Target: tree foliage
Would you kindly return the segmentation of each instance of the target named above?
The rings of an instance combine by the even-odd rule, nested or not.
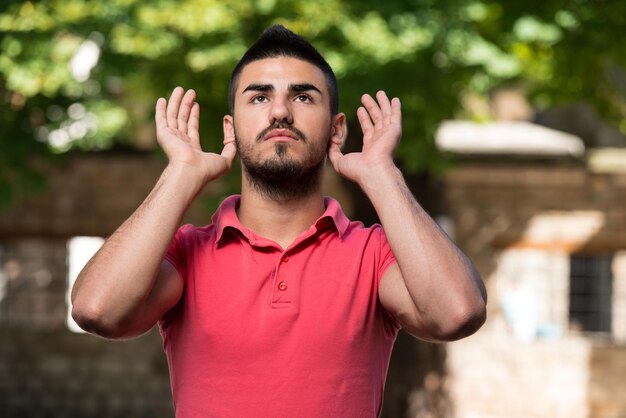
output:
[[[14,195],[42,184],[31,164],[35,157],[60,155],[72,149],[101,150],[120,144],[142,148],[154,147],[153,107],[157,97],[167,95],[176,84],[196,89],[202,110],[202,140],[206,149],[217,149],[221,141],[221,116],[227,112],[227,80],[235,62],[266,26],[280,22],[313,42],[328,59],[339,78],[341,109],[354,119],[361,93],[384,89],[403,100],[404,138],[398,153],[405,167],[414,170],[439,170],[443,163],[433,144],[433,135],[440,121],[457,116],[487,118],[487,114],[469,114],[462,106],[464,96],[486,97],[493,88],[510,82],[525,87],[536,107],[545,108],[559,103],[586,100],[626,132],[625,80],[626,56],[623,52],[623,31],[626,26],[626,2],[594,0],[559,1],[413,0],[388,0],[384,2],[345,0],[72,0],[4,1],[0,9],[0,198],[6,202]]]

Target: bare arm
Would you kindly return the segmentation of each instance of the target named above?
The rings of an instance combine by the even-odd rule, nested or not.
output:
[[[393,156],[401,135],[401,119],[400,102],[396,97],[390,102],[384,92],[377,92],[377,102],[367,94],[362,99],[364,107],[360,107],[357,113],[364,135],[362,152],[342,155],[338,144],[332,144],[329,153],[329,158],[338,172],[359,184],[372,203],[380,219],[397,263],[388,268],[379,284],[379,297],[382,304],[397,317],[404,328],[414,336],[431,341],[446,341],[461,338],[475,332],[485,321],[486,292],[479,274],[469,259],[455,246],[421,207],[412,195],[403,178],[402,174],[393,162]]]
[[[72,315],[79,325],[88,331],[109,338],[124,338],[138,335],[150,329],[166,311],[176,304],[183,290],[181,278],[171,264],[163,259],[166,250],[189,205],[207,183],[228,171],[235,155],[234,138],[225,138],[222,154],[201,152],[198,135],[199,109],[193,90],[185,91],[177,86],[168,101],[162,98],[157,101],[156,112],[157,140],[167,155],[169,162],[152,191],[139,207],[108,239],[79,275],[71,293],[73,305]]]

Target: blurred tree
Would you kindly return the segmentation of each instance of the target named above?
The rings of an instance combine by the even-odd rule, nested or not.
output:
[[[439,171],[446,164],[433,145],[433,135],[441,120],[461,115],[478,119],[489,118],[488,113],[463,110],[463,97],[486,98],[492,88],[511,82],[526,88],[535,106],[541,107],[585,99],[626,132],[625,80],[626,56],[623,52],[622,32],[626,26],[626,2],[614,0],[532,1],[513,0],[505,3],[482,0],[388,0],[384,2],[345,0],[94,0],[51,0],[31,1],[3,0],[0,11],[0,201],[5,203],[24,191],[36,189],[42,184],[34,167],[35,157],[54,156],[73,149],[100,150],[119,144],[141,148],[154,148],[152,121],[154,101],[177,85],[196,89],[203,113],[202,136],[205,149],[218,149],[221,142],[221,116],[227,112],[227,79],[234,64],[259,33],[271,23],[282,23],[315,43],[337,72],[341,87],[341,107],[352,119],[362,93],[384,89],[403,100],[404,137],[398,156],[409,170]]]

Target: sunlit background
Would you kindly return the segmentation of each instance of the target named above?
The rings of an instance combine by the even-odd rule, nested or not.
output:
[[[77,272],[101,243],[142,202],[166,163],[155,142],[153,103],[179,85],[196,89],[201,107],[201,135],[204,149],[217,151],[222,143],[221,118],[227,111],[227,81],[234,64],[265,27],[280,22],[310,40],[330,62],[340,82],[340,109],[348,115],[350,136],[345,150],[358,149],[361,139],[355,113],[361,94],[383,89],[402,100],[404,129],[397,159],[419,201],[478,266],[489,288],[489,322],[474,336],[455,343],[434,346],[399,334],[389,371],[382,417],[440,418],[626,418],[626,98],[626,1],[473,1],[390,0],[386,1],[80,0],[4,1],[0,4],[0,417],[63,416],[173,417],[166,362],[157,330],[133,341],[109,342],[78,331],[68,316],[68,291]],[[377,216],[360,191],[327,170],[326,192],[337,197],[352,218],[374,223]],[[221,198],[238,191],[240,176],[237,170],[207,187],[184,221],[205,224]]]

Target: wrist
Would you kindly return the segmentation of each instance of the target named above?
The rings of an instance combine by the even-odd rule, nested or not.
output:
[[[403,177],[402,173],[392,160],[391,160],[373,164],[368,164],[359,177],[357,182],[363,191],[368,195],[376,191],[383,191],[389,187],[393,187],[399,181],[403,181]]]
[[[162,180],[171,184],[182,192],[185,192],[193,196],[200,192],[208,181],[207,176],[202,173],[188,164],[182,163],[170,162],[165,168],[161,177]]]

